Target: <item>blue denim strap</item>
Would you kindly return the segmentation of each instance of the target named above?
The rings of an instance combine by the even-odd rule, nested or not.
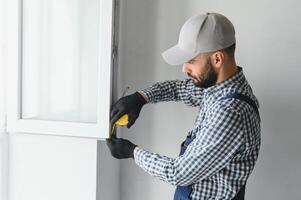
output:
[[[191,193],[192,189],[192,185],[188,185],[190,186],[177,186],[174,196],[174,200],[189,200],[189,197]],[[180,153],[179,156],[183,155],[186,150],[187,146],[192,142],[194,138],[191,136],[187,136],[185,140],[185,141],[182,142],[181,147]]]
[[[250,105],[254,110],[259,117],[259,111],[257,106],[255,102],[249,97],[245,95],[238,93],[232,93],[222,98],[221,99],[221,100],[228,99],[232,98],[237,99],[244,101]]]

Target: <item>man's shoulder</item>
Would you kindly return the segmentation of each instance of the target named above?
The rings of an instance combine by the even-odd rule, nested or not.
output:
[[[253,91],[248,91],[244,90],[246,91],[231,91],[226,92],[218,97],[212,105],[207,109],[208,114],[215,115],[219,114],[220,115],[226,115],[230,113],[235,113],[242,116],[243,115],[249,114],[252,109],[250,103],[245,100],[240,99],[235,97],[229,98],[225,98],[234,93],[239,94],[240,94],[247,97],[250,101],[254,102],[257,108],[259,108],[259,103],[256,97],[252,92]]]

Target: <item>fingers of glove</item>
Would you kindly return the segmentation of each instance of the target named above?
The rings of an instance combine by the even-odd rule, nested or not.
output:
[[[120,98],[111,106],[114,107],[122,101],[122,98]]]
[[[116,146],[117,146],[122,149],[122,147],[127,146],[129,143],[129,141],[125,139],[119,138],[115,138],[114,141]]]
[[[116,143],[117,136],[116,135],[112,135],[110,139],[112,141],[115,143]]]
[[[110,145],[115,145],[117,140],[119,139],[115,136],[117,135],[112,135],[111,138],[106,139],[106,143]]]
[[[112,116],[110,123],[111,121],[111,124],[115,124],[116,120],[117,122],[119,118],[121,118],[125,113],[126,115],[126,111],[122,110],[119,110],[114,116],[113,114],[113,118]]]
[[[110,115],[111,118],[118,112],[121,110],[125,110],[125,101],[124,97],[123,97],[119,99],[116,103],[112,105]]]
[[[110,114],[111,119],[117,112],[120,112],[118,111],[122,109],[120,104],[115,104],[114,106],[113,104]]]
[[[120,110],[113,108],[110,113],[110,118],[114,118],[112,117]]]
[[[129,116],[129,121],[127,125],[127,128],[129,128],[134,124],[137,119],[139,115],[139,114],[134,113],[130,113]]]
[[[129,123],[125,126],[127,126],[127,128],[129,128],[135,123]]]
[[[110,150],[112,150],[114,147],[114,143],[112,139],[106,139],[106,143]]]

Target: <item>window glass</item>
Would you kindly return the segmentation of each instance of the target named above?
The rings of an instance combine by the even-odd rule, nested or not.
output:
[[[93,123],[97,121],[97,79],[99,60],[99,0],[23,0],[22,19],[22,60],[21,64],[22,68],[21,118],[26,119],[34,119]]]

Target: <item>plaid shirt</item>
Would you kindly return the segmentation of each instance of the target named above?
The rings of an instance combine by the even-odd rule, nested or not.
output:
[[[216,199],[231,200],[246,182],[252,171],[258,156],[260,145],[260,118],[249,104],[243,101],[235,99],[229,99],[221,100],[221,98],[231,93],[236,92],[249,96],[256,104],[259,107],[258,101],[254,95],[251,88],[243,74],[243,70],[239,66],[239,71],[234,75],[228,79],[207,89],[196,87],[191,79],[167,81],[159,82],[141,91],[148,99],[148,103],[155,103],[163,101],[183,101],[185,104],[199,108],[199,112],[193,128],[187,133],[196,139],[188,146],[184,154],[175,158],[164,156],[150,152],[138,147],[134,149],[134,159],[136,164],[152,176],[157,177],[166,182],[178,186],[183,186],[192,185],[192,192],[190,196],[192,200],[211,200]]]

